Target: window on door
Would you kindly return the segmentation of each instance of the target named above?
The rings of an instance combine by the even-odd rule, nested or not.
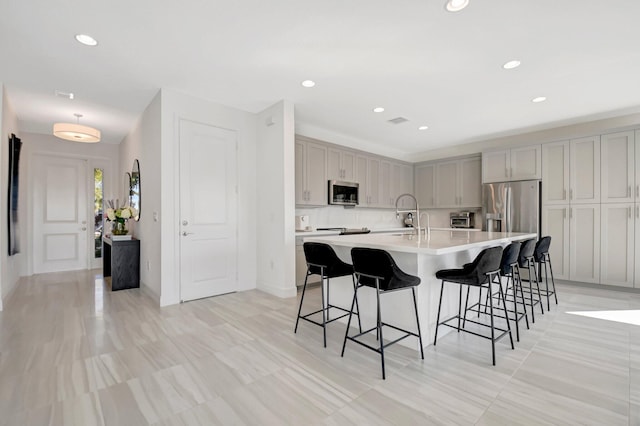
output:
[[[104,225],[103,212],[103,169],[99,168],[94,168],[94,258],[98,259],[102,258],[102,241]]]

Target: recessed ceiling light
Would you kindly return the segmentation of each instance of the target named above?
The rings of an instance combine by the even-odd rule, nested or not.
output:
[[[85,34],[77,34],[75,37],[76,40],[81,43],[88,46],[95,46],[98,44],[97,40],[90,36]]]
[[[300,84],[304,87],[309,88],[314,87],[316,83],[314,81],[310,80],[305,80]]]
[[[511,60],[513,61],[506,62],[503,66],[504,69],[512,69],[516,68],[521,65],[521,62],[517,60]]]
[[[469,2],[469,0],[448,0],[445,7],[447,11],[453,12],[457,12],[462,10],[468,6]]]
[[[71,92],[66,92],[58,90],[55,90],[55,95],[59,97],[63,97],[72,100],[74,99],[74,94]]]
[[[543,102],[547,100],[547,98],[543,96],[542,96],[532,99],[533,104],[534,103],[538,103]]]
[[[418,127],[418,130],[426,130],[430,127],[426,126],[422,126]]]
[[[377,107],[373,109],[373,112],[380,113],[385,111],[386,110],[382,107]]]

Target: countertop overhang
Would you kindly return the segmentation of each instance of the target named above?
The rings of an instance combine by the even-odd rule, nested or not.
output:
[[[429,236],[422,235],[419,239],[416,235],[407,235],[403,233],[381,234],[368,234],[333,236],[311,236],[304,238],[304,242],[320,242],[343,247],[366,247],[398,252],[432,255],[440,255],[496,245],[505,245],[513,241],[519,241],[538,237],[536,233],[489,232],[432,230]]]

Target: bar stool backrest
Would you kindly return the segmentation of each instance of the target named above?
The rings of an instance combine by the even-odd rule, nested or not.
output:
[[[399,270],[390,254],[384,250],[367,248],[352,248],[351,253],[355,275],[364,274],[372,276],[381,277],[379,284],[381,290],[387,290],[390,283]],[[376,287],[376,279],[364,276],[360,276],[358,282],[363,285],[371,287]]]
[[[530,239],[523,242],[520,251],[519,258],[518,262],[520,267],[528,267],[527,259],[533,256],[535,248],[536,243],[536,239]]]
[[[511,265],[518,262],[519,255],[521,250],[522,243],[518,242],[513,242],[504,248],[501,261],[500,268],[501,273],[503,276],[511,273]]]
[[[311,242],[304,242],[303,247],[306,261],[308,265],[309,269],[312,274],[320,274],[321,272],[320,267],[314,265],[320,265],[325,267],[324,274],[325,276],[333,277],[342,275],[352,272],[344,270],[351,267],[340,260],[332,247],[327,244]]]
[[[536,262],[542,262],[545,260],[544,257],[549,251],[551,240],[551,236],[546,236],[541,238],[538,242],[535,247],[534,254],[534,258]]]
[[[471,263],[465,266],[468,275],[473,278],[479,284],[487,282],[488,280],[487,272],[499,271],[503,250],[502,246],[497,246],[482,250]]]

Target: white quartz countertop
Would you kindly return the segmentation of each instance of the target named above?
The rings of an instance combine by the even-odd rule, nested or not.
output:
[[[481,248],[496,245],[504,245],[514,241],[537,238],[537,233],[507,233],[499,232],[432,230],[429,238],[422,235],[420,239],[415,235],[408,235],[404,233],[387,233],[332,236],[311,236],[304,238],[304,242],[321,242],[333,245],[347,247],[363,247],[376,248],[391,251],[432,255],[439,255],[468,250],[474,248]],[[402,229],[406,231],[407,227]]]
[[[370,229],[371,233],[415,233],[415,229],[411,227],[389,227],[387,228],[378,228]],[[331,231],[320,231],[313,229],[308,231],[296,231],[295,233],[296,237],[326,236],[337,235],[341,232],[335,230]],[[478,232],[481,230],[473,228],[471,229],[453,228],[431,228],[431,230],[449,231],[460,232]],[[359,228],[358,226],[353,228]]]
[[[314,229],[309,231],[296,231],[295,233],[296,237],[324,236],[339,235],[340,231],[335,230],[329,231],[319,231]],[[370,229],[371,233],[376,233],[399,232],[412,232],[414,228],[406,227],[397,227],[393,228],[391,227],[389,228],[382,228]],[[362,228],[360,227],[352,227],[355,228]]]

